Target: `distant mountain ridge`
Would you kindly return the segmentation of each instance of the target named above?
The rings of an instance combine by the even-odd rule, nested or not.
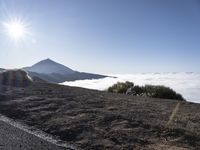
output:
[[[23,68],[24,70],[28,72],[29,76],[33,77],[37,77],[48,82],[57,83],[61,83],[67,81],[81,80],[88,79],[97,79],[107,77],[107,76],[96,74],[81,72],[75,71],[70,68],[67,67],[52,60],[48,58],[37,63],[30,67],[27,67]]]

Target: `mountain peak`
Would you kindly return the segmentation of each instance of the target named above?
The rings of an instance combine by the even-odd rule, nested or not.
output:
[[[56,62],[49,58],[42,60],[35,64],[42,63],[56,63]]]
[[[103,75],[102,75],[87,73],[75,71],[67,67],[52,60],[48,58],[43,60],[42,60],[30,67],[28,67],[22,68],[27,71],[32,78],[37,77],[45,81],[50,82],[57,83],[61,83],[67,81],[81,80],[88,79],[97,79],[107,77]]]
[[[69,74],[71,74],[75,72],[71,69],[67,67],[52,60],[48,58],[47,59],[40,61],[32,66],[30,67],[25,68],[25,70],[32,72],[40,73],[45,74],[51,74],[55,73],[64,75]]]
[[[48,58],[44,60],[43,61],[55,62],[51,59],[49,58]]]

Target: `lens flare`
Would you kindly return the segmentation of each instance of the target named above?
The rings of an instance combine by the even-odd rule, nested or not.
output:
[[[16,19],[6,22],[4,22],[3,25],[7,34],[8,34],[10,38],[16,41],[20,40],[24,38],[25,38],[25,37],[28,32],[27,31],[27,27],[25,23],[18,19]]]

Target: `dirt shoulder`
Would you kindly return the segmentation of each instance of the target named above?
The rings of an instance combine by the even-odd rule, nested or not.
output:
[[[41,84],[38,83],[26,88],[12,88],[0,87],[0,113],[23,122],[31,126],[33,126],[53,135],[70,144],[74,144],[81,149],[173,149],[178,149],[182,150],[189,149],[200,149],[200,105],[192,103],[178,101],[174,100],[156,99],[115,94],[80,88],[70,87],[45,83]]]

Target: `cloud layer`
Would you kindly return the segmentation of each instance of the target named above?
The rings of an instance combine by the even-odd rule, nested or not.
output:
[[[182,94],[185,99],[186,97],[187,101],[188,101],[200,103],[200,73],[166,73],[158,74],[160,73],[157,73],[153,74],[128,74],[124,75],[120,74],[110,75],[118,78],[113,78],[109,77],[101,79],[83,80],[79,80],[71,82],[65,82],[61,84],[72,86],[82,87],[90,89],[105,90],[110,86],[118,82],[130,81],[135,83],[137,85],[143,85],[147,84],[158,85],[164,85],[169,87],[173,89],[177,92]]]

